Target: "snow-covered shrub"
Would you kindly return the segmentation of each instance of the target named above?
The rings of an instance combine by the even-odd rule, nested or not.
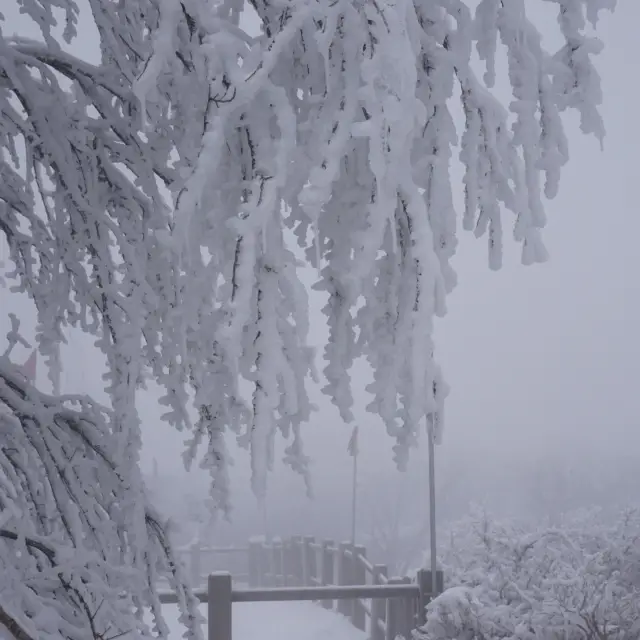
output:
[[[418,635],[425,640],[636,640],[640,633],[640,511],[627,511],[614,525],[607,525],[594,516],[571,521],[556,529],[534,529],[513,523],[499,524],[484,518],[466,523],[451,534],[442,554],[442,562],[448,584],[453,586],[428,606],[428,622]]]
[[[471,589],[466,587],[453,587],[448,589],[429,605],[429,614],[426,626],[424,630],[428,638],[467,640],[475,640],[480,632],[481,605]]]

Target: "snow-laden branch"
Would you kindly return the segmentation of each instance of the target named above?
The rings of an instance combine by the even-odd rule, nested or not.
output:
[[[446,313],[446,298],[457,280],[450,263],[458,245],[452,161],[458,143],[465,195],[462,227],[488,239],[490,267],[500,267],[509,213],[525,264],[543,261],[544,197],[554,197],[569,150],[560,115],[569,108],[579,112],[582,131],[602,137],[599,78],[591,60],[602,46],[587,30],[615,0],[555,0],[562,47],[548,52],[523,0],[334,0],[223,0],[148,0],[83,3],[100,44],[100,61],[89,65],[73,49],[80,8],[73,0],[20,0],[21,10],[42,32],[38,41],[0,34],[0,230],[8,241],[15,285],[31,297],[38,313],[37,346],[48,362],[53,390],[58,388],[59,347],[70,324],[94,335],[107,363],[108,413],[85,398],[45,397],[23,382],[4,359],[0,365],[0,488],[0,558],[7,589],[0,593],[0,611],[28,635],[79,638],[108,636],[107,625],[146,633],[135,611],[149,606],[159,618],[159,602],[152,588],[158,571],[172,571],[177,589],[181,580],[159,521],[148,511],[138,467],[141,436],[136,403],[138,388],[149,373],[164,390],[165,421],[191,432],[185,459],[190,464],[204,442],[216,505],[230,510],[227,439],[229,430],[251,451],[254,491],[263,496],[278,432],[289,440],[284,459],[309,482],[301,427],[312,414],[307,385],[314,374],[314,352],[308,345],[308,297],[296,271],[301,265],[290,243],[292,232],[319,275],[314,289],[325,292],[329,340],[324,351],[324,389],[346,422],[354,419],[349,369],[356,358],[366,355],[374,371],[370,409],[381,416],[392,439],[397,465],[404,466],[425,418],[441,433],[447,386],[434,357],[433,319]],[[505,56],[512,103],[505,109],[493,88],[499,56]],[[245,9],[260,23],[260,35],[244,33],[240,20]],[[195,604],[182,589],[181,604],[194,635]],[[454,103],[460,99],[464,123],[456,123]],[[474,47],[486,70],[482,77],[473,61]]]
[[[164,629],[156,587],[159,576],[166,576],[179,595],[179,603],[192,638],[201,638],[196,600],[184,584],[182,570],[170,547],[165,525],[148,503],[143,488],[134,493],[139,509],[129,509],[134,489],[141,486],[137,470],[120,461],[111,413],[82,396],[51,397],[36,390],[4,356],[0,361],[0,569],[3,577],[0,589],[0,621],[17,636],[35,638],[103,639],[130,632],[139,637],[152,637],[151,631],[135,612],[142,607],[152,609],[158,630]]]
[[[96,334],[106,358],[119,453],[136,466],[140,440],[135,391],[148,370],[165,391],[166,421],[192,432],[186,459],[191,461],[204,441],[218,505],[229,510],[226,435],[231,429],[251,451],[254,490],[263,495],[277,432],[290,439],[285,461],[308,478],[301,427],[312,411],[307,391],[315,357],[307,345],[307,295],[297,276],[298,261],[289,243],[291,230],[319,275],[315,288],[325,292],[329,341],[324,350],[324,390],[347,422],[354,416],[349,370],[356,357],[367,356],[374,370],[370,409],[380,415],[394,441],[395,458],[402,467],[426,417],[441,430],[447,387],[434,356],[433,319],[446,313],[446,298],[457,280],[450,262],[456,251],[458,216],[464,228],[487,237],[490,268],[499,268],[510,216],[513,236],[527,265],[546,259],[544,198],[554,197],[569,150],[560,115],[567,109],[578,110],[583,131],[602,137],[599,78],[591,60],[601,47],[588,31],[587,20],[596,23],[600,10],[613,8],[614,0],[554,0],[563,44],[558,52],[546,50],[524,0],[482,0],[476,4],[459,0],[406,0],[266,1],[144,0],[134,3],[88,2],[101,45],[101,63],[90,66],[56,41],[52,3],[30,0],[23,9],[42,29],[42,43],[2,36],[0,49],[0,229],[8,239],[19,286],[33,298],[39,313],[39,347],[53,364],[68,323]],[[505,57],[512,102],[506,109],[493,88],[499,57]],[[458,152],[463,168],[464,212],[454,210],[453,154]],[[78,10],[73,1],[57,0],[67,17],[66,37],[72,42]],[[245,34],[239,21],[244,8],[260,21],[261,35]],[[455,102],[460,100],[464,123],[456,122]],[[483,75],[473,61],[475,49],[486,71]]]

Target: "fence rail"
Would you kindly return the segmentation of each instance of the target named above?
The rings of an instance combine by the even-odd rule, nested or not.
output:
[[[232,603],[253,602],[313,601],[348,618],[354,627],[368,633],[370,640],[395,640],[399,636],[410,639],[411,631],[425,622],[426,606],[433,596],[431,574],[429,570],[419,570],[414,580],[407,577],[389,577],[386,565],[374,565],[367,559],[365,547],[343,543],[336,544],[333,540],[317,541],[312,537],[296,537],[286,540],[275,540],[269,544],[253,539],[245,549],[231,548],[224,550],[200,547],[195,551],[196,561],[191,555],[189,564],[195,584],[202,585],[202,554],[246,553],[246,578],[249,588],[233,589],[231,571],[209,573],[206,589],[196,589],[195,596],[208,605],[209,617],[208,640],[231,640]],[[168,592],[161,595],[161,603],[176,603],[176,595]],[[443,590],[442,571],[436,575],[437,593]],[[241,580],[245,574],[235,574],[233,580]]]
[[[207,546],[200,543],[195,543],[177,550],[177,554],[187,567],[192,585],[197,588],[205,586],[208,574],[224,571],[231,573],[235,581],[241,583],[249,583],[249,559],[247,546],[237,547],[217,547]]]
[[[232,592],[232,602],[273,602],[296,601],[318,601],[322,599],[338,600],[343,599],[363,599],[382,598],[386,599],[399,598],[416,598],[420,596],[419,587],[414,584],[399,584],[395,585],[362,585],[307,587],[287,588],[287,587],[259,589],[245,589]]]

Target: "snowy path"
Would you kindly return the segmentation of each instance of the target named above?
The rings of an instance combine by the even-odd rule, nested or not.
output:
[[[233,640],[366,640],[367,634],[357,630],[344,618],[335,612],[331,612],[311,603],[299,602],[301,603],[238,603],[233,605]],[[171,640],[180,640],[182,634],[177,619],[177,610],[175,606],[166,605],[164,609],[167,623],[172,630]],[[206,619],[206,606],[202,605],[201,612]]]

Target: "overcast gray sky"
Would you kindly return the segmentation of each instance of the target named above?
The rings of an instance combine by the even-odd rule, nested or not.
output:
[[[564,172],[559,196],[547,206],[549,223],[544,236],[552,259],[545,265],[525,268],[520,264],[518,247],[508,241],[503,270],[493,274],[486,265],[486,243],[460,231],[460,247],[454,263],[459,275],[459,286],[449,298],[449,313],[437,326],[437,352],[452,390],[448,401],[445,440],[439,454],[448,458],[473,452],[488,456],[496,449],[518,456],[557,447],[558,451],[585,450],[634,451],[638,453],[640,354],[639,252],[637,248],[640,229],[637,192],[640,178],[636,152],[640,147],[637,82],[640,59],[637,43],[640,3],[635,0],[621,0],[614,16],[605,14],[598,33],[607,47],[596,63],[602,75],[605,103],[602,110],[608,132],[603,153],[596,140],[580,135],[576,117],[566,119],[572,160]],[[307,449],[314,459],[316,481],[348,479],[349,463],[345,450],[350,428],[340,423],[335,410],[315,391],[320,410],[306,430]],[[361,363],[355,369],[358,422],[362,425],[362,458],[365,471],[390,466],[392,442],[385,435],[382,425],[363,410],[367,400],[363,387],[369,372]],[[100,358],[91,354],[91,341],[74,335],[66,352],[65,391],[91,393],[103,399]],[[141,410],[145,426],[145,468],[155,456],[164,468],[178,470],[182,464],[176,448],[180,438],[161,425],[154,393],[142,399]],[[25,320],[25,336],[32,338],[33,324],[26,305],[2,291],[2,309],[15,308]],[[319,310],[322,302],[316,298],[313,302],[313,341],[320,346],[325,334]],[[91,29],[83,29],[78,46],[90,57],[96,54]],[[527,0],[527,5],[543,23],[547,16],[539,0]],[[12,14],[14,2],[2,5],[10,25],[22,25]],[[239,459],[237,475],[244,476],[246,465]],[[6,317],[0,314],[0,330],[5,331]],[[289,483],[290,477],[284,472],[278,484]],[[309,270],[304,277],[311,283],[315,274]],[[551,33],[557,26],[552,23],[543,27]],[[300,487],[291,490],[301,496]]]

